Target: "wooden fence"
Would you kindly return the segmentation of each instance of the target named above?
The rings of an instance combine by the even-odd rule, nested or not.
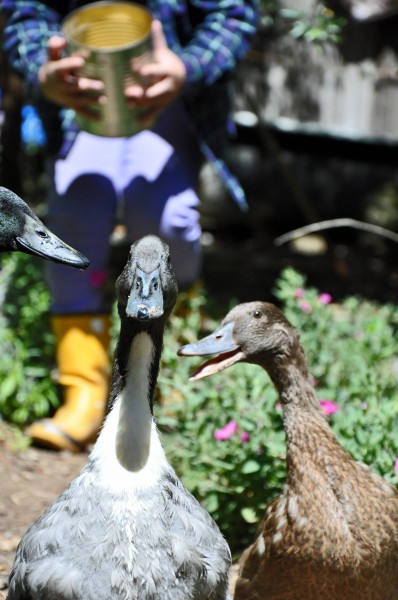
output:
[[[235,100],[236,110],[252,110],[264,122],[285,129],[320,132],[352,139],[367,140],[383,139],[387,142],[398,142],[398,52],[391,45],[369,44],[374,49],[366,57],[366,51],[347,51],[351,42],[347,39],[344,48],[329,46],[322,49],[310,43],[294,40],[286,36],[267,41],[267,32],[260,32],[254,47],[238,70]],[[357,44],[366,46],[366,35],[352,37],[352,45]],[[365,24],[370,32],[381,24]],[[353,61],[346,57],[355,54],[362,59]],[[395,33],[398,44],[398,20]]]

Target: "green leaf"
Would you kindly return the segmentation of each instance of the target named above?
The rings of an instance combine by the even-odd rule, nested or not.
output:
[[[254,473],[260,470],[261,466],[257,461],[250,459],[245,462],[242,467],[241,472],[244,474],[249,474]]]
[[[246,523],[253,524],[257,522],[258,520],[256,513],[254,509],[250,507],[245,507],[241,509],[241,514],[243,518]]]

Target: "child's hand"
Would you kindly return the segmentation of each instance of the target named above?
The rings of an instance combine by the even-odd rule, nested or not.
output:
[[[181,94],[186,78],[186,72],[184,64],[180,58],[168,48],[160,21],[155,20],[152,25],[153,49],[153,63],[139,64],[139,59],[134,61],[132,67],[135,73],[147,83],[145,87],[138,84],[126,86],[125,94],[130,108],[140,107],[146,109],[140,122],[153,122],[163,110]]]
[[[66,40],[59,36],[52,36],[48,42],[48,62],[42,65],[39,71],[39,81],[42,93],[50,100],[62,106],[71,108],[83,116],[96,120],[100,118],[96,107],[103,102],[103,95],[104,85],[102,81],[85,78],[78,74],[85,61],[83,56],[77,55],[61,57],[66,46]]]

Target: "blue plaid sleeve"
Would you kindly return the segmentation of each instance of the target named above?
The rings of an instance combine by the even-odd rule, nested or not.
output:
[[[244,56],[255,33],[258,17],[258,0],[191,0],[192,5],[202,12],[204,16],[203,21],[196,25],[192,40],[183,48],[179,54],[185,65],[187,72],[187,84],[199,82],[210,85],[216,81],[224,74],[234,70],[239,59]]]
[[[50,36],[59,33],[60,27],[58,13],[42,3],[28,0],[0,0],[0,10],[6,19],[3,37],[3,47],[7,54],[10,66],[21,74],[28,90],[36,89],[38,84],[38,71],[47,58],[47,42]]]

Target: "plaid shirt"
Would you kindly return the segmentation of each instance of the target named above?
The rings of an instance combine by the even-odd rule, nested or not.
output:
[[[236,178],[231,174],[221,157],[226,144],[231,100],[231,77],[238,61],[244,56],[255,33],[258,16],[258,0],[148,0],[147,4],[156,19],[161,20],[168,45],[184,62],[187,74],[183,97],[195,128],[205,157],[213,163],[235,200],[244,208],[245,204],[244,193]],[[51,35],[60,34],[60,23],[69,12],[88,2],[76,0],[46,0],[42,2],[31,0],[0,0],[0,11],[5,15],[4,46],[11,67],[22,74],[26,85],[27,96],[35,97],[48,137],[49,151],[59,151],[60,156],[66,155],[77,133],[71,109],[60,109],[39,96],[38,72],[41,65],[47,61],[47,41]]]

